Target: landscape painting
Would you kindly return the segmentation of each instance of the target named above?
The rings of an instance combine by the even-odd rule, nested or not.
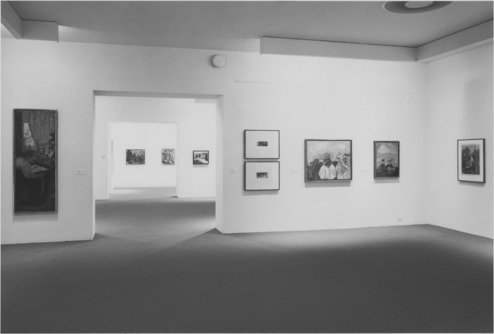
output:
[[[305,142],[305,182],[320,182],[343,181],[348,181],[352,179],[352,140],[333,140],[307,139]]]
[[[193,153],[193,164],[196,165],[205,165],[209,164],[209,151],[205,150],[194,150]]]
[[[400,176],[400,145],[399,141],[374,141],[374,178],[396,178]]]
[[[145,163],[145,149],[127,149],[126,152],[126,164],[129,165],[144,165]]]
[[[58,119],[56,110],[14,109],[14,116],[14,213],[46,212],[57,212],[57,125]]]
[[[464,139],[458,141],[457,147],[458,151],[458,180],[460,181],[485,183],[485,139]]]
[[[162,165],[175,165],[175,150],[173,149],[162,149],[161,156]]]

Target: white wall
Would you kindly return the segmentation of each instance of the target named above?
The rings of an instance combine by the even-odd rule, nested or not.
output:
[[[110,164],[109,157],[108,124],[115,122],[127,122],[133,124],[142,122],[155,123],[175,123],[177,128],[176,145],[176,175],[177,196],[182,198],[193,197],[216,197],[216,142],[218,134],[216,127],[217,108],[216,101],[211,99],[199,100],[188,98],[165,98],[109,96],[96,96],[94,164],[94,191],[95,199],[108,199],[110,190],[108,177]],[[192,161],[192,150],[210,150],[210,164],[206,166],[193,166]],[[163,166],[161,170],[168,170],[168,166]]]
[[[216,70],[209,65],[209,57],[216,52],[181,49],[3,40],[2,49],[2,140],[6,152],[2,161],[2,198],[12,193],[11,185],[12,109],[22,107],[57,108],[60,113],[60,211],[58,217],[44,225],[37,218],[22,225],[16,222],[10,210],[2,210],[2,243],[38,239],[32,230],[42,230],[53,239],[90,237],[94,234],[91,172],[82,178],[74,174],[76,168],[92,169],[92,143],[87,138],[93,132],[93,90],[182,94],[205,94],[221,96],[221,117],[222,127],[219,141],[222,161],[217,202],[218,228],[224,233],[323,229],[416,224],[426,223],[425,215],[426,199],[424,192],[429,168],[420,157],[427,156],[426,65],[416,63],[275,56],[246,53],[224,52],[228,60],[226,68]],[[243,129],[277,129],[281,131],[281,190],[277,192],[243,192]],[[353,139],[353,182],[330,185],[310,185],[304,183],[304,142],[305,138],[320,139]],[[401,151],[401,178],[393,181],[374,181],[372,170],[373,140],[399,140]],[[3,201],[4,207],[11,208],[11,201]],[[70,196],[77,189],[77,197]],[[77,154],[71,149],[76,146]]]
[[[491,238],[493,237],[493,102],[493,59],[492,44],[431,63],[427,67],[428,89],[428,144],[427,142],[428,154],[425,162],[429,167],[427,183],[427,221],[432,224]],[[457,181],[457,139],[486,138],[486,184],[477,184]]]
[[[177,179],[177,165],[163,165],[161,161],[161,150],[164,148],[177,150],[177,125],[164,123],[110,123],[110,136],[113,148],[112,161],[110,168],[113,166],[113,173],[111,173],[113,188],[138,188],[161,187],[176,187]],[[126,155],[127,149],[145,149],[145,164],[141,165],[128,165],[126,162]]]

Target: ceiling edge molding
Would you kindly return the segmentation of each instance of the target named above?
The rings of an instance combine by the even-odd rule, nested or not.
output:
[[[321,41],[268,37],[262,37],[260,43],[260,54],[284,55],[322,57],[342,58],[359,59],[397,61],[414,62],[416,59],[415,48],[406,47],[388,46],[364,44]]]
[[[22,38],[23,33],[22,32],[22,20],[14,9],[8,1],[1,1],[1,22],[4,27],[11,33],[14,38],[18,39]]]
[[[450,56],[489,44],[493,42],[493,21],[491,20],[486,22],[447,36],[421,46],[416,49],[417,59],[418,62],[426,63]]]

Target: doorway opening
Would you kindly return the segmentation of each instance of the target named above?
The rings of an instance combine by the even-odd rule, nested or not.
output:
[[[116,222],[110,227],[115,231],[120,220],[123,229],[130,231],[135,227],[136,236],[144,229],[156,233],[169,233],[173,224],[176,231],[178,221],[190,221],[189,226],[196,226],[193,230],[183,229],[183,233],[188,235],[217,228],[221,231],[221,215],[216,214],[222,206],[222,121],[218,96],[175,96],[137,93],[95,92],[93,167],[93,192],[95,216],[94,231],[100,237],[104,229],[102,223],[110,221]],[[201,163],[197,164],[196,153],[201,152]]]

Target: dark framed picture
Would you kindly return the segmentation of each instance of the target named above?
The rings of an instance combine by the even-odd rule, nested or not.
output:
[[[334,140],[312,139],[305,139],[305,182],[309,183],[316,182],[348,181],[352,179],[352,140]]]
[[[209,151],[207,150],[194,150],[193,153],[193,164],[196,165],[208,165],[209,163]]]
[[[144,165],[145,163],[145,149],[127,149],[126,152],[126,164],[129,165]]]
[[[457,161],[458,181],[470,182],[485,183],[485,139],[460,139],[457,143]]]
[[[400,175],[400,141],[374,141],[374,178],[398,178]]]
[[[244,161],[244,191],[258,191],[275,190],[275,191],[280,189],[280,161]]]
[[[244,130],[244,159],[280,159],[280,130]]]
[[[161,152],[161,159],[162,165],[175,165],[175,149],[162,149]]]
[[[15,109],[13,118],[14,128],[13,132],[14,154],[14,213],[57,212],[57,178],[58,166],[57,162],[58,120],[57,110]]]

